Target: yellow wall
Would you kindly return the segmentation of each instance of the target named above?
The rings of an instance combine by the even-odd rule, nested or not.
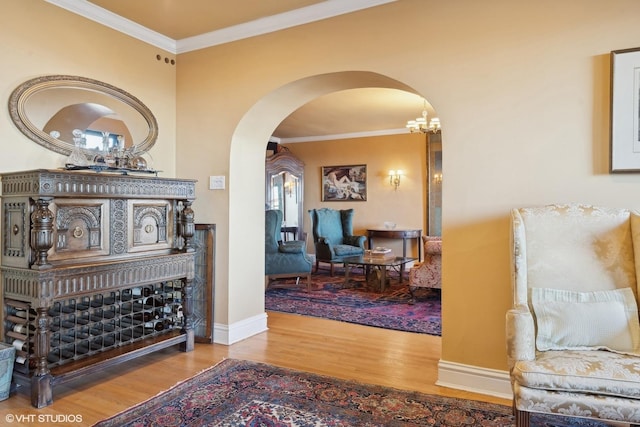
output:
[[[283,31],[180,55],[175,68],[155,59],[159,50],[39,0],[3,1],[0,17],[0,50],[4,65],[0,70],[0,98],[7,99],[13,88],[28,78],[44,74],[75,74],[102,80],[129,91],[148,105],[158,118],[161,136],[152,153],[156,166],[167,174],[197,179],[196,221],[217,223],[216,322],[231,325],[264,313],[262,247],[256,240],[263,232],[264,192],[264,149],[271,132],[291,111],[315,97],[342,88],[375,85],[372,80],[352,81],[361,75],[327,74],[354,71],[374,72],[406,84],[425,96],[439,113],[443,126],[443,239],[443,360],[487,368],[505,369],[504,315],[510,303],[508,211],[518,206],[577,201],[612,206],[638,207],[635,196],[640,188],[639,175],[608,175],[609,51],[640,46],[640,3],[635,0],[543,0],[535,2],[504,0],[404,0]],[[61,166],[63,158],[32,143],[16,130],[5,113],[0,116],[0,171]],[[227,175],[227,190],[207,190],[209,175]]]
[[[173,55],[40,0],[24,0],[18,1],[0,0],[2,12],[0,16],[0,56],[2,63],[0,70],[0,98],[4,109],[0,117],[0,171],[15,171],[39,168],[56,168],[64,166],[66,156],[60,155],[28,140],[11,122],[5,106],[12,91],[23,82],[34,77],[51,74],[76,75],[101,81],[115,86],[138,98],[151,109],[158,121],[159,133],[157,143],[150,153],[155,168],[163,171],[163,176],[175,176],[176,106],[175,93],[176,67],[157,60],[156,55],[174,59]]]
[[[608,119],[609,51],[638,45],[640,4],[633,0],[614,0],[605,5],[597,0],[514,2],[510,0],[454,1],[404,0],[366,10],[258,37],[180,55],[178,78],[178,174],[202,177],[215,173],[228,175],[228,192],[200,190],[197,213],[218,224],[220,252],[217,295],[221,298],[220,318],[231,324],[260,313],[264,303],[252,295],[259,294],[260,253],[247,243],[260,234],[261,223],[252,215],[264,204],[261,163],[267,138],[280,121],[294,109],[308,101],[302,86],[314,96],[322,94],[320,79],[328,73],[359,70],[375,72],[407,84],[426,97],[436,109],[443,124],[443,264],[443,360],[487,368],[506,369],[504,315],[510,303],[508,212],[517,206],[576,201],[613,206],[631,206],[640,184],[639,176],[608,175]]]
[[[342,209],[354,208],[354,234],[366,235],[367,228],[384,228],[384,221],[396,222],[398,228],[425,229],[424,220],[425,216],[426,148],[425,135],[415,134],[394,135],[288,144],[290,151],[305,163],[304,208],[304,228],[308,235],[309,252],[314,253],[310,219],[306,212],[310,209],[325,208]],[[350,165],[365,164],[367,168],[367,202],[321,202],[321,166]],[[402,241],[377,239],[372,242],[377,246],[383,245],[392,248],[395,254],[400,255],[402,251]],[[401,169],[405,173],[397,190],[389,184],[388,172],[392,169]],[[417,255],[415,244],[407,245],[408,256]]]

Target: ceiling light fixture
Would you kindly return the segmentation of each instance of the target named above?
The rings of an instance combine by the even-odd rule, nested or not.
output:
[[[441,128],[440,122],[439,118],[435,117],[428,121],[427,122],[427,118],[426,99],[423,99],[424,107],[423,105],[422,117],[417,118],[414,120],[409,120],[406,125],[411,133],[419,132],[426,133],[436,133],[440,132]]]

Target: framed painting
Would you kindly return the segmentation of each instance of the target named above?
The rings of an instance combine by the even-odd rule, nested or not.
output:
[[[348,165],[344,166],[322,166],[322,202],[335,201],[366,201],[367,195],[367,182],[366,165]]]
[[[610,142],[610,172],[614,173],[623,172],[640,172],[640,47],[631,49],[611,51],[611,75]]]

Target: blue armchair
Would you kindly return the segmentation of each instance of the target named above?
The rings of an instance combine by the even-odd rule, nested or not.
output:
[[[267,210],[265,215],[265,284],[267,287],[272,279],[288,277],[306,277],[307,281],[307,293],[311,289],[311,278],[312,262],[306,253],[306,242],[302,241],[295,241],[281,242],[281,228],[283,215],[280,210]]]
[[[313,209],[309,211],[311,217],[313,236],[316,253],[316,272],[320,261],[321,262],[331,263],[331,276],[334,272],[334,263],[339,263],[346,257],[364,255],[366,237],[364,235],[356,236],[353,235],[353,223],[354,209],[340,210],[325,208]]]

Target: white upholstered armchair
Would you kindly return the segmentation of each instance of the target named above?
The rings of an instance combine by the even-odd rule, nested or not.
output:
[[[529,412],[546,413],[627,422],[636,427],[640,422],[640,330],[638,324],[637,298],[640,268],[640,212],[579,205],[554,205],[512,210],[512,247],[513,307],[506,315],[507,348],[517,427],[529,426]]]

